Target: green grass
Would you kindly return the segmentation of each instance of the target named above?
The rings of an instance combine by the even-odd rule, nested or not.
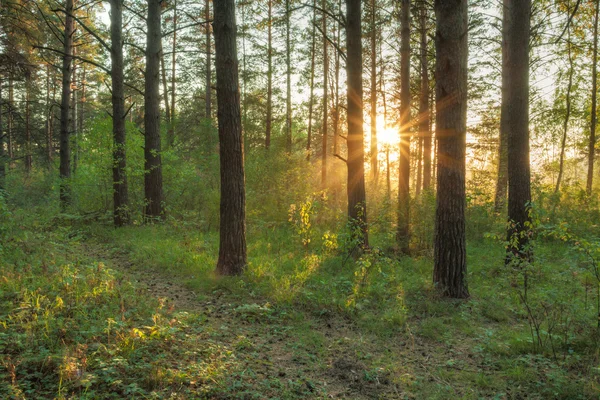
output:
[[[304,231],[289,223],[261,224],[257,218],[248,224],[249,266],[242,278],[219,278],[213,274],[218,248],[218,234],[201,222],[172,218],[163,224],[131,226],[116,230],[107,223],[76,214],[54,216],[49,209],[0,204],[0,398],[283,398],[413,398],[434,399],[525,398],[597,398],[600,393],[595,281],[585,258],[568,243],[543,236],[535,244],[535,262],[527,268],[529,314],[519,295],[523,290],[522,271],[503,266],[503,244],[484,237],[484,225],[494,236],[502,226],[480,210],[468,211],[480,219],[470,225],[468,248],[468,277],[471,300],[451,301],[439,297],[431,285],[432,262],[426,241],[419,239],[417,258],[399,257],[393,253],[393,239],[381,225],[372,231],[371,243],[376,250],[356,258],[346,256],[349,245],[343,227],[329,223],[312,225]],[[174,307],[170,299],[158,299],[134,281],[150,277],[182,287],[194,296],[186,307]],[[539,339],[531,330],[531,317],[541,326]]]

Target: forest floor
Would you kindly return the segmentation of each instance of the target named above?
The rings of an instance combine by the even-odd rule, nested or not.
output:
[[[499,285],[489,261],[502,253],[488,243],[470,245],[472,299],[456,302],[440,299],[428,287],[430,260],[396,262],[382,257],[377,264],[359,260],[346,274],[337,264],[346,258],[322,259],[310,277],[304,275],[314,256],[308,253],[297,259],[282,250],[269,255],[274,269],[289,264],[289,270],[282,269],[280,278],[264,273],[255,258],[245,278],[219,278],[212,276],[215,237],[177,225],[137,226],[118,231],[97,222],[61,217],[39,222],[23,215],[15,216],[0,261],[0,398],[127,398],[274,399],[498,399],[597,398],[600,393],[597,367],[598,353],[574,338],[554,355],[548,351],[532,351],[526,316],[512,306],[504,290],[510,290],[511,284]],[[562,255],[552,253],[539,258],[561,263]],[[261,245],[256,237],[250,242],[250,250],[257,254]],[[394,315],[388,309],[401,297],[402,307]]]

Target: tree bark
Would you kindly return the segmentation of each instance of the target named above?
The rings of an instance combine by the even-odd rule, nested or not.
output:
[[[9,161],[9,167],[11,167],[11,164],[14,157],[12,138],[13,116],[14,94],[14,90],[13,79],[11,75],[9,75],[9,90],[8,105],[7,128],[7,154]]]
[[[310,161],[310,156],[312,137],[313,114],[314,96],[314,89],[315,67],[316,41],[316,0],[313,0],[312,32],[311,57],[310,84],[309,109],[309,116],[307,136],[306,157],[307,161]]]
[[[211,85],[212,79],[212,74],[211,67],[212,69],[211,56],[211,30],[210,25],[208,22],[206,25],[205,52],[206,62],[205,67],[206,71],[205,92],[205,117],[207,120],[211,120],[212,110]],[[210,0],[205,0],[205,20],[208,21],[210,20]]]
[[[377,54],[376,47],[376,37],[377,33],[376,24],[376,0],[370,0],[371,16],[370,31],[371,58],[370,63],[370,85],[370,120],[371,138],[370,155],[372,179],[377,185],[379,168],[377,134],[377,67],[376,58]]]
[[[145,186],[145,216],[151,218],[164,218],[162,173],[160,127],[160,110],[159,79],[161,44],[161,0],[148,0],[147,33],[146,60],[145,87],[145,116],[144,120],[145,128],[144,164],[145,174],[144,178]]]
[[[465,213],[466,204],[465,185],[466,124],[467,102],[468,46],[467,34],[468,30],[468,15],[467,0],[435,0],[435,9],[437,21],[436,38],[436,126],[438,145],[438,163],[434,255],[434,265],[433,282],[442,295],[453,298],[469,298],[466,277],[467,268],[466,261]]]
[[[419,109],[420,117],[420,133],[423,139],[423,180],[422,185],[424,192],[431,188],[432,163],[431,153],[432,149],[432,133],[430,129],[430,121],[431,117],[430,112],[429,98],[430,94],[429,85],[429,69],[427,51],[428,40],[427,37],[427,6],[425,1],[423,1],[420,10],[420,41],[421,73],[421,88]]]
[[[70,121],[69,119],[71,88],[73,41],[74,21],[72,17],[74,8],[73,4],[73,0],[65,0],[65,28],[63,40],[63,50],[62,83],[60,137],[60,163],[59,172],[61,181],[60,186],[60,204],[63,211],[71,204],[71,189],[69,180],[71,176],[71,166],[70,159],[71,155],[70,142]]]
[[[25,157],[25,167],[27,175],[31,174],[32,166],[32,154],[31,131],[31,114],[30,110],[31,110],[30,104],[31,100],[30,96],[31,94],[30,82],[31,78],[29,76],[25,81],[25,137],[26,143],[25,148],[26,152]]]
[[[508,22],[506,48],[507,62],[503,67],[508,68],[509,83],[506,91],[507,115],[506,124],[508,135],[508,211],[509,227],[507,231],[507,240],[511,243],[508,247],[507,262],[514,256],[523,259],[530,260],[531,254],[528,245],[531,220],[529,214],[531,199],[530,174],[529,123],[529,51],[531,0],[507,0],[508,5],[505,9]]]
[[[339,129],[340,113],[340,105],[339,86],[340,64],[340,55],[339,51],[336,51],[335,60],[335,108],[333,118],[333,154],[337,155],[339,151],[338,146]],[[336,37],[337,43],[340,43],[341,29],[340,24],[336,24]],[[338,5],[338,9],[341,14],[341,0],[339,0]]]
[[[363,100],[362,75],[361,11],[361,0],[346,0],[346,25],[347,59],[346,65],[347,71],[347,118],[348,122],[347,145],[348,149],[347,168],[348,214],[350,222],[353,227],[353,234],[357,235],[356,239],[364,247],[368,247],[368,232],[365,188],[364,165]]]
[[[78,164],[79,148],[78,126],[77,119],[78,121],[77,101],[78,103],[77,94],[77,65],[75,59],[76,55],[76,48],[74,45],[73,52],[72,92],[71,105],[71,109],[72,117],[71,121],[72,125],[71,128],[71,134],[73,137],[74,146],[72,168],[72,173],[75,174],[77,169]]]
[[[559,159],[559,171],[554,192],[559,193],[560,185],[562,180],[564,168],[564,162],[566,147],[566,143],[568,131],[568,126],[571,113],[571,94],[573,82],[574,66],[572,53],[571,49],[570,26],[567,26],[567,41],[566,41],[569,65],[568,80],[566,96],[566,109],[565,118],[563,122],[563,133],[561,143],[561,149]]]
[[[329,109],[328,98],[328,80],[329,66],[328,45],[326,37],[327,33],[327,21],[326,14],[324,10],[322,16],[323,46],[323,113],[322,136],[322,157],[321,168],[322,166],[321,182],[322,188],[326,188],[327,176],[328,131],[328,113]],[[322,0],[322,9],[326,10],[326,0]]]
[[[593,49],[592,72],[592,101],[590,131],[588,150],[588,168],[586,188],[587,194],[591,194],[593,184],[594,162],[595,155],[596,135],[597,113],[597,70],[598,48],[598,26],[600,5],[600,1],[596,0],[595,5]]]
[[[400,131],[399,160],[398,216],[397,240],[400,251],[406,254],[409,252],[410,234],[409,228],[410,218],[410,145],[411,138],[410,127],[411,110],[410,104],[410,0],[401,0],[401,68]]]
[[[2,88],[3,82],[4,81],[0,80],[0,190],[5,190],[5,181],[6,173],[5,160],[5,156],[4,141],[5,135],[3,131],[3,120],[2,115],[3,117],[2,107],[3,103]]]
[[[216,270],[219,275],[238,275],[242,273],[247,263],[245,223],[245,192],[244,153],[241,120],[237,49],[236,44],[237,29],[235,19],[235,0],[216,0],[214,4],[214,20],[213,25],[215,41],[216,57],[218,124],[220,147],[221,197],[220,208],[220,242],[219,255]]]
[[[286,21],[286,82],[287,86],[286,97],[286,150],[289,155],[292,151],[292,117],[291,94],[291,41],[290,37],[291,31],[290,24],[291,17],[290,0],[285,0],[286,14],[285,23]]]
[[[174,126],[175,122],[176,108],[175,106],[176,102],[176,57],[177,35],[177,0],[175,0],[174,3],[173,28],[173,46],[172,50],[171,71],[171,105],[170,110],[171,114],[169,120],[168,118],[169,123],[167,131],[167,141],[168,147],[172,147],[174,143],[175,139]]]
[[[508,65],[507,46],[507,40],[509,32],[508,18],[503,18],[502,25],[502,84],[501,89],[502,93],[499,138],[498,171],[496,185],[494,206],[495,212],[499,213],[504,208],[506,201],[508,185],[508,141],[507,120],[509,104],[506,92],[510,83],[510,69]],[[507,15],[510,0],[503,0],[503,15]]]
[[[119,227],[129,223],[128,192],[126,169],[126,140],[125,117],[124,74],[123,45],[122,26],[122,4],[123,0],[110,0],[111,12],[111,24],[110,28],[111,40],[111,60],[112,102],[113,148],[112,157],[113,155],[113,221],[115,226]]]
[[[272,120],[272,91],[273,69],[273,59],[272,32],[273,15],[272,12],[272,0],[268,0],[268,42],[267,55],[268,59],[267,82],[267,100],[266,123],[265,149],[270,149],[271,142]]]
[[[161,70],[161,79],[163,87],[163,96],[165,107],[165,118],[168,125],[170,126],[171,122],[171,109],[169,99],[168,88],[168,84],[166,72],[166,68],[164,58],[164,49],[162,45],[162,39],[161,41],[161,54],[160,58]]]

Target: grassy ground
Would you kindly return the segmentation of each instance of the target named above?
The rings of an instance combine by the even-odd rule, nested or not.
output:
[[[431,258],[426,248],[418,258],[399,258],[387,249],[388,238],[374,230],[373,242],[378,249],[355,259],[346,255],[351,246],[342,235],[291,224],[248,224],[250,264],[244,277],[221,279],[212,274],[218,247],[217,236],[200,225],[175,219],[162,225],[135,226],[114,230],[108,224],[79,216],[43,217],[43,210],[0,210],[0,398],[183,398],[293,399],[297,398],[498,399],[598,398],[600,391],[597,337],[596,284],[584,257],[566,242],[549,238],[537,240],[535,263],[522,269],[503,267],[503,244],[484,236],[484,229],[471,226],[469,240],[469,282],[472,299],[458,303],[438,298],[431,286]],[[527,301],[523,301],[524,275],[528,276]]]

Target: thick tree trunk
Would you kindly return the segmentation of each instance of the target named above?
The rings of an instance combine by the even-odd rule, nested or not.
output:
[[[503,66],[509,69],[508,74],[510,81],[506,91],[507,115],[506,124],[508,135],[508,211],[509,227],[507,231],[508,241],[512,244],[508,247],[507,262],[514,256],[524,259],[530,259],[531,255],[528,246],[531,220],[529,214],[531,199],[530,173],[529,122],[529,51],[531,0],[507,0],[508,5],[505,9],[508,20],[506,47],[507,63]]]
[[[422,167],[423,145],[423,137],[419,136],[417,139],[417,156],[415,161],[416,163],[416,185],[415,183],[416,190],[416,194],[418,197],[421,193],[422,183]]]
[[[335,104],[335,108],[333,118],[333,154],[338,156],[339,150],[338,140],[339,134],[340,108],[339,86],[340,64],[340,56],[339,51],[336,51],[335,62]],[[336,24],[336,37],[337,43],[340,43],[341,29],[340,24]],[[340,0],[338,4],[339,13],[341,11],[341,0]]]
[[[563,122],[563,133],[561,143],[561,149],[559,159],[559,171],[554,192],[557,193],[559,192],[564,170],[564,162],[568,129],[571,112],[571,96],[574,70],[573,59],[571,48],[570,28],[568,25],[567,30],[567,43],[566,41],[569,65],[568,82],[566,96],[566,109],[565,118]]]
[[[79,148],[78,117],[78,109],[77,105],[78,101],[77,90],[78,92],[77,83],[77,65],[75,61],[76,52],[76,48],[74,46],[73,51],[73,57],[74,55],[73,64],[72,89],[71,110],[72,116],[71,121],[72,125],[71,130],[71,135],[73,136],[74,148],[73,154],[72,173],[75,174],[78,166]]]
[[[111,78],[112,82],[113,144],[113,204],[114,208],[113,215],[113,220],[115,227],[123,226],[129,222],[128,193],[126,170],[126,140],[125,117],[124,78],[123,43],[122,28],[122,0],[110,0],[111,10],[111,24],[110,28],[111,40]]]
[[[266,123],[265,149],[270,149],[271,142],[272,122],[272,102],[273,68],[273,57],[272,34],[273,15],[272,12],[272,0],[268,0],[268,42],[267,55],[268,59],[267,82],[267,100]]]
[[[167,131],[167,143],[168,147],[172,147],[174,143],[175,139],[174,126],[175,122],[176,106],[175,108],[176,100],[176,62],[177,30],[177,24],[178,20],[177,11],[177,0],[175,0],[174,3],[173,28],[173,43],[172,48],[171,71],[171,105],[170,110],[171,114],[169,120],[168,118],[169,123]]]
[[[370,0],[371,15],[370,32],[371,57],[370,64],[370,119],[371,138],[370,155],[370,159],[372,178],[375,184],[377,185],[379,168],[378,153],[377,130],[377,67],[376,58],[377,54],[376,47],[376,38],[377,34],[376,23],[376,0]]]
[[[25,85],[25,138],[26,142],[25,147],[26,152],[25,157],[25,169],[27,174],[29,175],[32,169],[32,154],[31,131],[31,108],[30,104],[31,100],[30,96],[31,92],[30,84],[31,85],[30,78],[26,78]]]
[[[329,67],[328,44],[325,36],[327,35],[327,22],[326,13],[323,11],[322,18],[322,30],[324,35],[323,40],[323,113],[322,136],[322,166],[321,182],[322,188],[326,188],[327,176],[327,165],[328,143],[328,113],[329,109],[328,98],[328,81]],[[323,0],[322,5],[324,11],[326,8],[326,0]]]
[[[427,51],[427,46],[428,42],[427,35],[427,5],[423,0],[420,10],[420,42],[421,74],[421,88],[419,109],[420,117],[420,124],[419,128],[423,141],[423,178],[422,187],[425,192],[431,188],[432,157],[431,159],[432,143],[432,134],[430,128],[430,121],[431,117],[430,112],[429,98],[430,94],[429,85],[429,71]]]
[[[145,184],[144,189],[146,206],[145,211],[145,216],[151,218],[162,218],[164,214],[161,153],[160,122],[160,108],[159,81],[161,42],[161,0],[148,0],[147,35],[145,84],[145,116],[144,120],[145,128],[144,164],[145,172],[144,180]]]
[[[315,67],[316,39],[316,0],[313,0],[312,32],[311,56],[310,85],[309,108],[309,116],[307,136],[306,157],[307,161],[310,161],[310,156],[312,137],[313,114],[314,98],[314,89]]]
[[[508,99],[506,95],[506,92],[510,83],[510,69],[508,65],[507,50],[507,36],[509,32],[508,18],[503,18],[502,25],[502,84],[501,89],[502,93],[499,138],[498,169],[496,184],[494,208],[497,214],[503,209],[506,203],[508,184],[508,140],[507,121],[509,104],[507,103]],[[503,0],[503,15],[506,16],[510,0]]]
[[[210,23],[206,23],[205,52],[206,62],[205,67],[206,71],[205,72],[206,76],[205,87],[205,118],[210,121],[212,113],[212,102],[211,89],[212,77],[211,36],[211,27]],[[210,0],[205,0],[205,20],[208,21],[210,20]]]
[[[410,102],[411,98],[410,93],[410,0],[401,0],[401,77],[400,134],[399,157],[399,177],[398,200],[398,216],[397,239],[398,245],[401,252],[405,253],[409,252],[410,235],[409,226],[410,218],[409,214],[410,210],[410,146],[411,138],[410,127],[411,109]]]
[[[219,0],[214,2],[214,21],[213,25],[215,41],[216,58],[218,125],[220,148],[221,199],[220,206],[220,242],[219,255],[216,270],[219,275],[238,275],[242,273],[247,263],[245,227],[245,189],[244,156],[240,109],[240,101],[236,39],[237,31],[235,19],[235,0]]]
[[[290,0],[285,0],[286,14],[285,23],[286,21],[286,83],[287,87],[286,94],[286,150],[288,154],[291,154],[293,141],[292,136],[292,116],[291,93],[291,37],[290,39],[291,31],[291,17]]]
[[[9,167],[11,167],[12,161],[14,157],[14,153],[12,140],[13,136],[12,134],[13,122],[13,116],[14,94],[14,88],[12,76],[9,76],[9,90],[8,105],[7,128],[7,154],[9,161]]]
[[[347,145],[348,149],[347,168],[348,214],[350,222],[355,228],[353,232],[360,235],[356,238],[364,247],[368,247],[368,234],[364,168],[363,98],[362,77],[361,11],[361,0],[346,0],[346,25],[347,59],[346,65],[347,71],[347,118],[348,122]]]
[[[5,185],[6,170],[5,163],[5,148],[4,150],[5,135],[3,131],[3,113],[2,106],[3,102],[2,89],[3,80],[0,80],[0,190],[4,190],[6,186]]]
[[[170,126],[171,122],[171,109],[169,99],[168,88],[168,84],[164,56],[164,49],[162,45],[162,39],[161,41],[161,54],[160,58],[161,68],[161,79],[163,87],[163,96],[165,108],[165,118],[168,125]]]
[[[60,186],[60,201],[61,209],[65,210],[67,206],[71,204],[71,191],[69,179],[71,176],[71,166],[70,159],[71,155],[70,142],[70,128],[69,119],[71,88],[73,41],[74,21],[72,17],[73,13],[73,0],[65,0],[65,30],[63,40],[62,92],[61,101],[60,145],[60,163],[59,172],[61,181]]]
[[[438,145],[438,167],[436,209],[434,251],[434,267],[433,282],[442,295],[453,298],[465,298],[469,296],[466,277],[466,257],[465,212],[466,205],[465,184],[466,125],[467,103],[468,47],[467,33],[468,29],[468,15],[467,0],[436,0],[435,7],[437,21],[436,42],[436,125]]]
[[[595,3],[594,29],[592,71],[592,99],[590,132],[588,150],[588,168],[586,188],[588,195],[591,194],[593,184],[594,162],[595,155],[596,135],[597,113],[597,70],[598,48],[598,29],[599,19],[600,1],[596,0]]]

